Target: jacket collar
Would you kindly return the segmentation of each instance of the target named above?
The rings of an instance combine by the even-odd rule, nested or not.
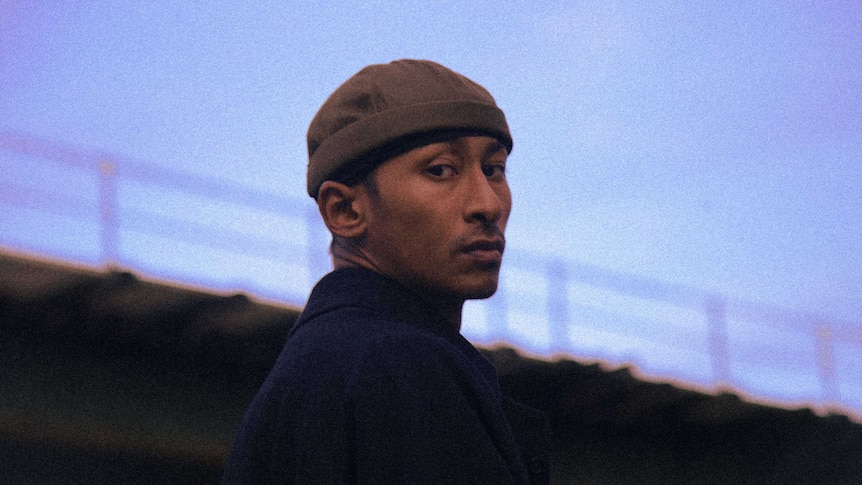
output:
[[[414,293],[395,281],[368,269],[351,267],[338,269],[324,276],[314,287],[305,308],[296,324],[294,331],[316,316],[341,307],[357,307],[367,309],[385,316],[390,319],[423,328],[449,340],[461,338],[459,332],[451,327],[434,309]]]
[[[499,395],[499,389],[495,367],[482,354],[455,329],[439,316],[433,308],[414,293],[395,281],[371,270],[350,267],[338,269],[323,277],[314,287],[305,308],[291,331],[291,334],[320,315],[343,307],[356,307],[366,309],[396,323],[421,328],[448,341],[460,350],[462,354],[472,362]]]

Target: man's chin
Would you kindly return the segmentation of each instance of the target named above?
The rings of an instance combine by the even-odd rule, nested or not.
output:
[[[495,280],[483,285],[479,285],[464,292],[464,298],[467,300],[478,300],[490,298],[492,296],[496,293],[498,286],[498,282]]]
[[[477,300],[486,299],[494,295],[498,288],[498,276],[489,274],[474,274],[455,280],[450,280],[447,285],[443,285],[437,286],[436,290],[432,289],[429,293],[436,293],[446,298],[455,299],[463,301],[468,300]],[[427,288],[433,288],[432,284]]]

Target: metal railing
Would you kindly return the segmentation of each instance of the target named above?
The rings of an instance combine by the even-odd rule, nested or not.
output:
[[[709,392],[732,391],[754,401],[789,407],[806,405],[820,412],[840,412],[862,422],[862,327],[761,304],[727,298],[717,294],[601,269],[587,264],[548,258],[512,247],[507,252],[500,289],[492,299],[469,304],[465,312],[464,335],[481,345],[505,344],[540,358],[568,357],[613,366],[628,365],[643,378],[666,381]],[[328,236],[309,198],[293,198],[251,189],[218,178],[178,173],[159,166],[41,141],[24,135],[0,132],[0,245],[101,266],[129,268],[149,276],[225,290],[242,291],[294,305],[301,305],[314,282],[329,269]]]

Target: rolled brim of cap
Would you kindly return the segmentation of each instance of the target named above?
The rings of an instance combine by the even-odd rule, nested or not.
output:
[[[316,198],[322,182],[330,179],[344,167],[366,156],[381,147],[393,144],[401,138],[438,131],[463,130],[487,135],[498,139],[511,154],[513,144],[504,113],[494,105],[474,101],[450,100],[415,104],[392,108],[356,120],[330,136],[310,155],[307,185],[309,195]]]

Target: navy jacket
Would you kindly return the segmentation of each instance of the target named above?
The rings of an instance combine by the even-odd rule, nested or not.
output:
[[[324,277],[316,286],[272,370],[251,405],[238,432],[222,478],[222,484],[319,484],[340,483],[397,484],[510,484],[547,483],[548,421],[542,413],[502,397],[495,368],[467,341],[406,288],[369,270],[340,269]]]

